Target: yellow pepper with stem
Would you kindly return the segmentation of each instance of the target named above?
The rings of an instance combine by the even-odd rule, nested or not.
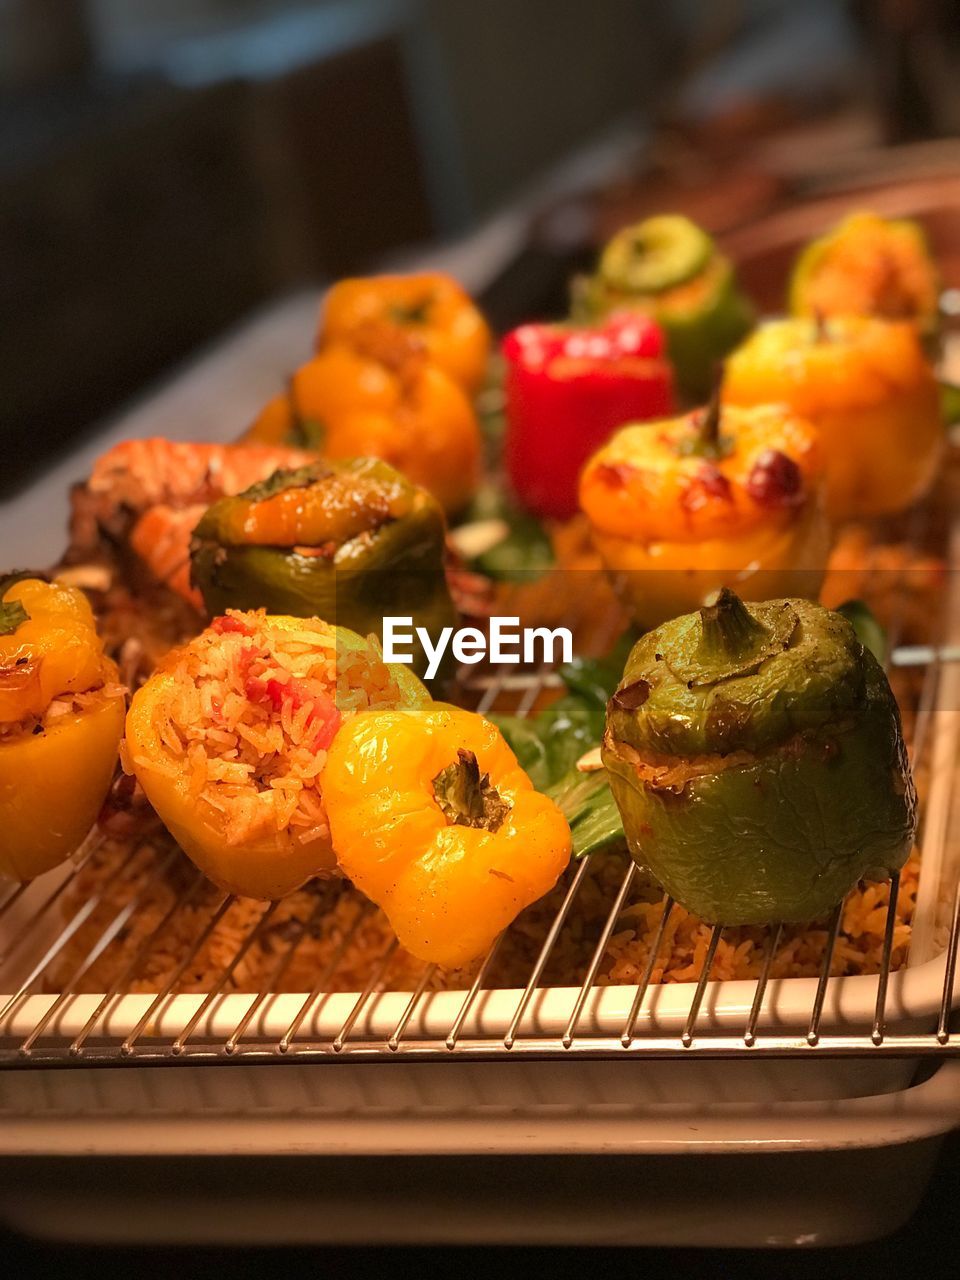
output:
[[[338,865],[356,886],[384,910],[402,945],[418,959],[456,969],[481,955],[522,910],[551,890],[570,858],[571,838],[567,822],[552,800],[535,790],[496,726],[479,715],[440,702],[422,709],[363,712],[342,728],[332,743],[321,780]]]
[[[96,820],[115,772],[126,704],[115,664],[105,656],[89,603],[81,591],[27,576],[0,584],[0,873],[24,882],[57,865],[80,845]]]
[[[906,509],[930,489],[945,444],[938,387],[915,324],[864,317],[839,317],[774,321],[760,327],[727,361],[722,395],[728,404],[742,407],[779,401],[809,420],[817,430],[825,462],[827,512],[834,521],[891,514]]]

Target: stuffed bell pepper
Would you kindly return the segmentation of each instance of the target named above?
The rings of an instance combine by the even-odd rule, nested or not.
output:
[[[577,512],[577,487],[580,470],[590,454],[624,423],[665,416],[673,409],[672,371],[664,356],[663,337],[653,322],[639,315],[616,316],[593,328],[552,325],[526,325],[515,330],[504,339],[506,436],[505,462],[511,486],[524,506],[538,516],[569,520]]]
[[[25,881],[53,867],[75,851],[96,821],[115,771],[125,711],[125,696],[115,664],[105,656],[89,603],[80,590],[17,575],[0,582],[0,874]]]
[[[861,645],[847,619],[802,599],[775,600],[746,607],[732,592],[722,591],[715,603],[657,628],[636,643],[609,706],[602,752],[631,852],[681,905],[708,922],[727,925],[809,921],[828,913],[861,878],[885,879],[908,858],[916,831],[916,798],[895,700],[879,662]]]
[[[774,321],[760,327],[727,362],[722,395],[729,405],[748,406],[780,401],[810,421],[817,429],[825,461],[827,513],[836,521],[896,513],[923,496],[933,481],[944,447],[939,388],[914,324],[842,315],[831,319]]]
[[[713,382],[716,363],[732,350],[753,325],[753,309],[737,288],[732,264],[720,253],[711,237],[688,219],[677,214],[653,217],[620,231],[603,250],[596,275],[575,283],[573,312],[577,320],[594,320],[620,310],[639,311],[653,318],[663,331],[681,390],[692,401],[706,397]]]
[[[342,725],[361,710],[416,704],[429,699],[422,685],[406,667],[384,663],[376,647],[351,632],[316,620],[267,615],[262,612],[233,612],[218,618],[197,638],[172,651],[135,695],[126,720],[124,767],[135,775],[160,818],[192,861],[223,890],[250,898],[277,899],[314,877],[336,870],[320,777],[331,745]]]
[[[733,586],[755,600],[786,592],[816,596],[826,566],[830,538],[820,496],[821,463],[815,430],[803,419],[778,406],[721,410],[716,400],[708,407],[676,419],[622,428],[586,465],[580,483],[580,503],[589,521],[595,545],[614,584],[640,628],[649,628],[700,604],[721,585]]]
[[[869,212],[856,212],[847,216],[835,229],[810,243],[802,252],[794,268],[789,287],[790,313],[800,317],[859,315],[914,322],[925,339],[934,339],[938,331],[940,279],[922,227],[909,219],[886,219]]]
[[[476,414],[463,388],[430,359],[417,338],[375,323],[351,335],[350,342],[331,342],[292,375],[286,393],[270,402],[247,434],[246,439],[308,448],[330,458],[369,456],[385,460],[436,497],[448,514],[463,509],[477,488],[481,458],[481,438]]]
[[[432,363],[444,371],[469,393],[478,392],[485,379],[491,344],[490,328],[470,297],[454,279],[441,272],[401,275],[383,275],[342,280],[329,289],[324,302],[317,341],[318,350],[332,343],[349,342],[356,333],[374,324],[398,329],[422,342]]]
[[[495,725],[477,714],[440,703],[422,709],[366,712],[344,727],[330,748],[322,783],[338,865],[355,886],[383,908],[402,945],[417,958],[455,969],[482,955],[519,912],[551,890],[568,862],[572,838],[565,818],[551,799],[535,790]]]
[[[441,507],[431,495],[408,482],[386,462],[366,458],[316,463],[294,471],[278,471],[270,480],[210,506],[195,529],[191,550],[192,576],[210,613],[264,608],[273,613],[319,618],[365,635],[381,632],[385,615],[410,616],[433,637],[457,621],[445,574],[445,521]]]

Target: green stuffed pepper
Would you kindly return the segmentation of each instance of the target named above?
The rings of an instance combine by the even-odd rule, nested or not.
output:
[[[619,310],[637,310],[652,317],[664,332],[680,388],[693,402],[705,399],[714,382],[716,364],[737,345],[754,324],[754,312],[749,302],[738,290],[732,265],[717,249],[711,237],[684,216],[662,214],[621,230],[604,248],[596,273],[574,283],[573,312],[577,320],[594,321]]]
[[[898,709],[882,668],[842,616],[802,599],[778,600],[747,606],[725,588],[714,604],[669,622],[644,636],[631,651],[621,683],[609,703],[602,753],[634,860],[648,868],[679,903],[708,922],[727,925],[809,921],[829,912],[861,878],[885,878],[908,858],[916,831],[916,796],[902,736]]]
[[[195,529],[191,549],[191,576],[212,616],[229,609],[266,609],[268,613],[318,618],[365,635],[381,636],[384,616],[410,617],[434,638],[443,627],[456,625],[456,614],[445,576],[445,518],[437,501],[382,460],[362,458],[318,462],[293,471],[277,471],[269,480],[211,505]]]

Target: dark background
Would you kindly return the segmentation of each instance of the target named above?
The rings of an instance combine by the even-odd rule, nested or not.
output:
[[[372,267],[388,252],[466,233],[574,151],[617,127],[635,131],[642,178],[662,209],[677,186],[714,178],[709,222],[746,220],[777,187],[768,167],[776,128],[839,113],[861,143],[955,135],[960,119],[956,88],[957,7],[948,0],[601,0],[56,0],[0,0],[0,447],[5,455],[0,497],[164,370],[258,305],[296,287]],[[543,280],[529,264],[493,297],[507,321],[537,303]],[[762,154],[745,184],[723,182],[750,154]]]

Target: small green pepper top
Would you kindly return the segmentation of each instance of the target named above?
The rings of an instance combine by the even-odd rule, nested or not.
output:
[[[725,587],[714,605],[677,619],[645,635],[631,651],[622,680],[609,705],[608,724],[616,737],[643,752],[682,756],[761,750],[782,742],[797,732],[814,729],[853,714],[864,699],[866,658],[851,626],[842,616],[802,599],[769,601],[747,607]]]

